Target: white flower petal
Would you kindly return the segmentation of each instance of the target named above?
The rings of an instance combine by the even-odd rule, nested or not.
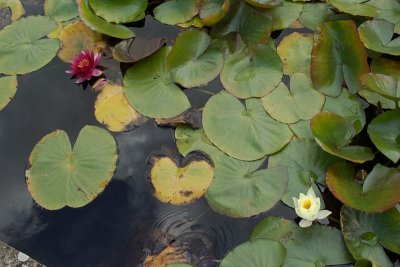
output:
[[[312,187],[311,186],[307,192],[307,195],[309,196],[313,196],[311,197],[316,198],[316,196]]]
[[[332,212],[328,210],[320,210],[317,216],[317,219],[320,220],[325,218],[329,216]]]
[[[303,228],[308,227],[312,225],[312,222],[308,220],[304,219],[303,219],[299,222],[299,226]]]
[[[294,197],[292,197],[294,203],[295,209],[298,209],[299,205],[298,204],[298,199]]]

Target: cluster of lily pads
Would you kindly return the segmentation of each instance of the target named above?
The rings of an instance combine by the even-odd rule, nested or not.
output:
[[[144,0],[45,0],[44,16],[23,17],[23,6],[16,0],[0,0],[0,7],[10,6],[15,21],[0,31],[0,72],[8,76],[0,78],[0,109],[4,108],[15,93],[18,75],[38,70],[56,56],[67,63],[73,60],[83,51],[110,52],[115,59],[128,66],[121,83],[100,78],[94,87],[99,92],[95,106],[95,117],[111,132],[127,131],[142,125],[149,117],[161,125],[174,126],[177,147],[182,157],[178,159],[165,155],[153,155],[150,160],[149,176],[157,198],[161,201],[177,205],[188,204],[204,196],[213,211],[235,218],[244,218],[264,213],[281,201],[290,207],[296,208],[293,200],[311,189],[319,199],[321,208],[325,208],[323,195],[329,190],[343,205],[339,213],[330,218],[340,218],[340,229],[315,223],[307,229],[283,218],[267,217],[255,228],[249,241],[232,250],[221,262],[219,266],[325,266],[356,262],[356,266],[394,266],[387,253],[400,253],[400,108],[400,2],[396,0],[329,0],[325,1],[289,0],[171,0],[155,3]],[[66,132],[56,131],[44,137],[34,148],[29,159],[30,166],[26,173],[29,191],[38,204],[49,210],[87,205],[104,190],[114,173],[117,160],[117,146],[113,137],[107,130],[94,126],[85,126],[72,149]],[[151,12],[160,23],[179,26],[183,29],[171,47],[162,37],[145,41],[125,24],[141,20]],[[185,91],[205,86],[218,78],[223,86],[219,92],[211,96],[202,110],[193,110]],[[201,122],[193,123],[192,113],[200,114]],[[283,30],[286,36],[281,40],[273,39]],[[140,55],[136,51],[142,46],[147,47]],[[187,266],[181,263],[170,266]]]

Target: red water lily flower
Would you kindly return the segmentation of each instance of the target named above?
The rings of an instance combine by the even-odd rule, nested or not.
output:
[[[79,84],[92,78],[92,76],[99,76],[102,74],[102,70],[95,68],[99,62],[101,58],[101,54],[97,53],[93,51],[85,50],[75,57],[75,59],[70,62],[70,70],[66,71],[66,73],[72,74],[78,79],[74,82]]]

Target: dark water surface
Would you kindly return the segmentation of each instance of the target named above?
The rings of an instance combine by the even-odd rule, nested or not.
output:
[[[87,206],[77,209],[65,208],[58,211],[47,211],[34,203],[25,185],[25,171],[28,157],[35,144],[45,135],[57,129],[66,130],[73,144],[82,126],[87,124],[100,126],[94,116],[94,103],[96,96],[90,89],[84,90],[73,83],[65,72],[69,65],[56,59],[39,71],[18,77],[19,84],[17,94],[7,107],[0,114],[0,239],[31,256],[49,267],[112,266],[136,266],[141,263],[146,253],[160,250],[160,244],[172,236],[175,240],[186,244],[194,256],[207,256],[214,259],[220,259],[233,247],[247,240],[254,226],[267,215],[283,216],[290,219],[294,217],[292,210],[281,204],[264,215],[248,219],[231,219],[212,212],[204,199],[188,206],[178,207],[162,203],[153,197],[152,190],[146,176],[148,168],[147,159],[152,152],[159,151],[163,148],[175,149],[173,130],[158,127],[151,121],[140,127],[125,133],[114,134],[119,147],[119,160],[116,173],[109,185],[101,195]],[[144,36],[159,36],[164,33],[171,37],[177,34],[177,29],[151,22],[145,30],[136,30],[137,34]],[[191,89],[186,91],[194,107],[202,107],[210,95]],[[42,10],[42,1],[22,1],[30,14],[40,14]],[[207,86],[207,90],[217,92],[222,86],[216,81]],[[203,266],[213,266],[217,264],[210,261],[199,264]]]

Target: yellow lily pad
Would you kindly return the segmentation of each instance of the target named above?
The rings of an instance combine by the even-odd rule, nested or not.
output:
[[[25,10],[20,0],[0,0],[0,9],[3,8],[10,8],[12,15],[11,17],[12,21],[16,21],[17,20],[25,14]]]
[[[168,157],[164,156],[153,156],[150,160],[152,165],[150,173],[150,178],[155,190],[155,195],[160,201],[177,205],[189,204],[202,197],[207,190],[214,176],[214,169],[207,161],[196,158],[188,159],[188,163],[183,165],[182,167],[178,167],[175,161]]]
[[[95,116],[98,121],[106,126],[108,130],[115,132],[119,132],[126,131],[131,129],[135,126],[142,125],[148,119],[144,117],[131,107],[125,95],[122,87],[118,85],[112,84],[107,84],[102,90],[100,94],[97,97],[95,104]]]

